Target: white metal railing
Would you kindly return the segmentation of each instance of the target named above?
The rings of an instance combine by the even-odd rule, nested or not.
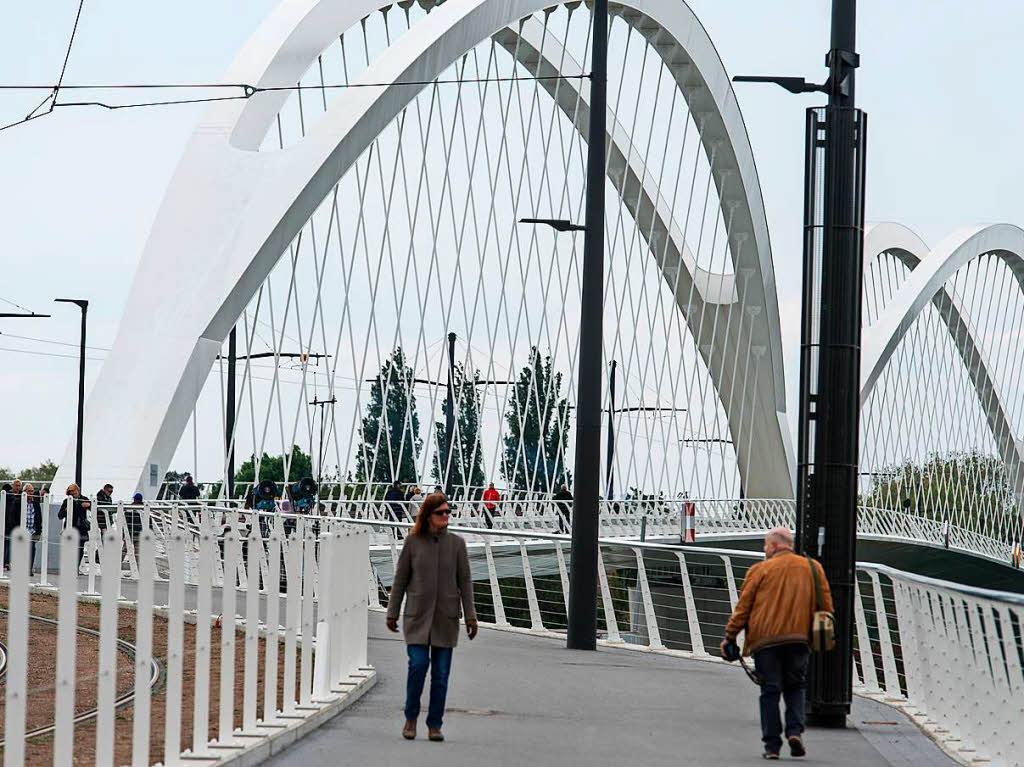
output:
[[[1024,731],[1024,596],[971,588],[909,574],[878,565],[858,563],[855,596],[854,679],[857,692],[903,708],[948,750],[961,758],[998,766],[1020,765],[1019,733]],[[762,557],[750,552],[601,538],[599,549],[599,629],[601,640],[703,659],[714,658],[747,568]],[[570,551],[567,536],[536,532],[451,527],[469,539],[477,610],[482,621],[501,627],[547,635],[557,634],[566,629]],[[374,573],[383,590],[390,586],[396,554],[394,545],[370,551]],[[371,527],[408,528],[408,524],[353,519],[352,524]]]
[[[183,764],[183,760],[213,762],[235,755],[281,733],[372,684],[373,674],[367,667],[367,573],[368,531],[331,519],[318,526],[306,520],[267,514],[266,524],[251,524],[243,535],[208,508],[186,513],[177,508],[139,507],[141,530],[119,505],[102,532],[97,525],[95,509],[80,577],[78,530],[64,529],[55,547],[58,574],[44,566],[38,584],[30,576],[34,544],[26,528],[18,527],[9,538],[8,605],[6,704],[3,741],[5,765],[23,765],[27,747],[40,748],[31,738],[52,732],[52,763],[71,764],[76,721],[94,720],[96,765],[114,765],[116,743],[130,742],[130,753],[118,751],[119,763],[150,765],[151,746],[160,750],[163,765]],[[31,613],[29,591],[50,593],[56,601],[56,690],[52,713],[35,710],[33,718],[45,720],[46,726],[26,728],[27,674],[36,623],[47,619]],[[94,708],[85,714],[75,706],[75,687],[83,681],[76,659],[79,605],[82,599],[99,603],[99,649]],[[151,697],[158,667],[164,665],[164,722],[153,719]],[[127,653],[133,660],[132,678],[117,681],[117,653]],[[130,722],[118,722],[116,709],[130,702],[135,708]],[[192,743],[182,752],[181,733],[191,719]],[[117,616],[127,608],[136,612],[131,630]],[[216,696],[211,688],[211,674],[219,675]],[[50,755],[33,754],[32,761],[50,761]],[[211,711],[216,713],[216,733],[210,731]],[[236,674],[240,674],[241,692],[236,696]]]

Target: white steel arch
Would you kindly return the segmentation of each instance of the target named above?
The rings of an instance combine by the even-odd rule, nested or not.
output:
[[[102,481],[152,491],[163,476],[200,390],[228,332],[282,253],[328,192],[380,132],[418,92],[401,81],[430,81],[471,47],[552,3],[539,0],[448,0],[369,67],[360,80],[389,85],[352,89],[298,144],[278,151],[256,151],[288,92],[262,92],[245,101],[212,104],[190,140],[147,242],[110,358],[104,366],[88,404],[85,477],[89,486]],[[637,181],[630,213],[651,218],[650,245],[673,244],[663,266],[667,279],[679,269],[698,289],[687,292],[709,308],[695,337],[726,408],[747,496],[791,497],[793,459],[785,413],[785,394],[777,300],[765,217],[751,149],[728,77],[708,36],[690,10],[675,0],[636,0],[615,9],[632,27],[656,44],[692,109],[701,113],[703,150],[713,157],[713,175],[723,209],[732,223],[729,234],[735,279],[689,270],[684,243],[634,154],[613,135],[608,175]],[[225,82],[290,87],[335,36],[388,4],[375,0],[289,0],[281,4],[246,46],[225,77]],[[738,404],[755,412],[729,412],[733,391],[750,385],[753,391]],[[57,478],[58,484],[69,479],[74,450],[70,445]],[[736,305],[754,322],[729,322]],[[701,308],[688,298],[680,307],[687,316]],[[755,362],[743,361],[740,349],[751,350]],[[529,43],[529,28],[514,33]],[[545,42],[533,50],[543,58]]]
[[[1019,290],[1024,291],[1024,230],[1011,224],[981,225],[960,230],[949,235],[929,253],[923,241],[908,228],[895,224],[878,224],[865,235],[865,253],[871,255],[889,251],[914,270],[879,317],[872,332],[864,337],[861,373],[861,407],[867,402],[884,369],[913,323],[929,304],[934,305],[947,329],[970,378],[1001,458],[1013,482],[1013,488],[1019,504],[1024,500],[1024,444],[1014,435],[1007,407],[992,374],[981,342],[976,336],[974,324],[953,295],[944,288],[945,284],[961,267],[983,255],[992,254],[1004,261],[1016,279]]]

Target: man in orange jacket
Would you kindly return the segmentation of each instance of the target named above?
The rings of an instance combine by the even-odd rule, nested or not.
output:
[[[745,630],[743,656],[754,656],[755,669],[761,681],[760,710],[764,759],[778,759],[782,743],[783,724],[780,718],[779,705],[780,694],[785,702],[785,733],[793,757],[805,756],[806,751],[801,737],[805,727],[805,697],[811,623],[816,604],[814,575],[816,575],[822,594],[821,611],[834,612],[828,583],[820,563],[794,553],[792,532],[785,528],[775,528],[766,535],[764,546],[765,560],[752,566],[746,574],[739,599],[727,625],[721,649],[724,658],[727,644],[734,642],[739,632]]]

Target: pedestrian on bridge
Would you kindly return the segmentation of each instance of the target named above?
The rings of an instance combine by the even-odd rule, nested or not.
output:
[[[458,642],[460,612],[464,614],[468,637],[474,639],[478,630],[468,553],[464,539],[448,530],[449,504],[444,494],[434,492],[424,499],[399,557],[388,603],[387,626],[392,632],[398,632],[398,620],[403,598],[406,602],[402,624],[409,658],[403,736],[407,741],[415,738],[421,698],[428,667],[431,672],[431,680],[427,723],[430,741],[443,741],[442,725],[453,651]]]
[[[801,737],[805,727],[806,681],[812,618],[816,610],[834,611],[828,582],[819,562],[795,553],[792,531],[779,527],[766,534],[764,545],[765,560],[752,566],[746,574],[739,599],[727,625],[724,639],[720,647],[723,658],[730,660],[730,652],[740,631],[746,630],[742,656],[753,656],[756,674],[760,681],[760,716],[765,759],[779,759],[783,728],[779,708],[780,694],[785,703],[785,734],[793,757],[802,757],[807,753]],[[821,591],[821,607],[817,605],[816,591]]]

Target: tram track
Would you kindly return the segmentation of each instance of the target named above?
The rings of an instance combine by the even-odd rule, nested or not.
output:
[[[150,658],[151,674],[148,687],[151,695],[163,672],[163,667],[156,658]],[[25,739],[52,734],[56,728],[56,722],[25,732]],[[96,706],[73,716],[72,723],[76,725],[96,718],[99,710]],[[117,649],[132,659],[133,665],[137,654],[135,645],[122,639],[117,639]],[[0,643],[0,685],[6,681],[8,651],[6,646]],[[115,699],[114,706],[115,711],[131,703],[135,697],[134,684],[131,689]],[[59,625],[57,620],[41,616],[30,615],[28,619],[56,627]],[[81,626],[76,626],[76,632],[94,637],[98,640],[101,636],[99,631]],[[9,611],[0,607],[0,613],[7,615]],[[5,745],[6,739],[0,739],[0,746]]]

